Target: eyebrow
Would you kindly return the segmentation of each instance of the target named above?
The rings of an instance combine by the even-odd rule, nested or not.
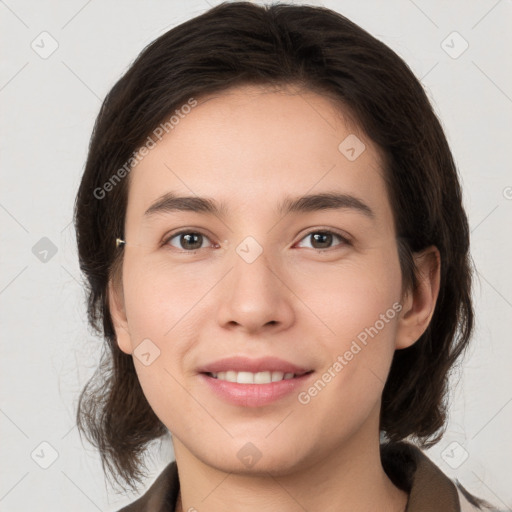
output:
[[[279,206],[277,210],[279,215],[283,215],[294,212],[307,212],[334,209],[342,209],[353,210],[356,212],[361,213],[370,218],[374,218],[375,215],[372,209],[360,199],[348,194],[327,192],[293,198],[287,197],[283,201]]]
[[[276,212],[280,217],[289,213],[300,212],[302,213],[333,209],[341,209],[352,210],[373,219],[375,215],[372,209],[360,199],[351,195],[340,193],[326,192],[292,198],[287,196],[278,206]],[[172,192],[168,192],[156,200],[145,212],[144,216],[149,217],[156,214],[184,211],[216,215],[221,218],[225,218],[228,211],[227,206],[210,198],[195,196],[179,196]]]

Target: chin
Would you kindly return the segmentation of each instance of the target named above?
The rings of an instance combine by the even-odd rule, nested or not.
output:
[[[305,465],[305,461],[297,451],[297,445],[285,448],[281,445],[279,450],[270,443],[266,442],[266,446],[259,448],[262,444],[255,440],[254,441],[238,442],[230,443],[230,446],[223,447],[218,454],[210,449],[205,456],[198,456],[201,454],[196,454],[204,463],[218,470],[228,473],[233,473],[241,475],[260,476],[272,476],[277,477],[290,474],[298,470],[300,466]],[[233,456],[229,456],[232,452]]]

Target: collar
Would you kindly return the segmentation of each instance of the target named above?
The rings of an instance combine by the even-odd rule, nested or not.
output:
[[[405,442],[381,444],[381,457],[383,468],[396,486],[409,493],[409,497],[407,505],[406,512],[460,512],[460,505],[457,489],[453,482],[415,445]]]

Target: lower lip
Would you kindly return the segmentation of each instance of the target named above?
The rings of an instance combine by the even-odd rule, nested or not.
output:
[[[258,407],[266,405],[276,401],[294,392],[299,388],[303,387],[306,380],[310,378],[313,372],[293,378],[264,384],[246,384],[234,383],[214,378],[207,374],[200,374],[200,377],[205,381],[212,391],[224,400],[235,405],[249,407]]]

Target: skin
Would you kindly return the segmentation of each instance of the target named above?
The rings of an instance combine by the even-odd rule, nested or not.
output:
[[[379,414],[383,388],[395,350],[410,346],[423,334],[431,318],[439,288],[439,253],[434,246],[415,256],[420,278],[417,290],[403,290],[392,211],[384,183],[380,152],[357,127],[350,125],[330,100],[311,92],[243,85],[201,100],[130,173],[122,279],[109,285],[110,306],[120,349],[129,355],[147,337],[161,352],[148,367],[134,355],[134,363],[143,391],[153,409],[172,434],[181,487],[181,502],[177,510],[225,511],[227,503],[236,511],[404,511],[408,495],[391,484],[381,465],[379,451]],[[249,408],[230,404],[215,396],[197,375],[198,366],[235,354],[252,357],[275,356],[311,369],[320,377],[351,345],[356,336],[377,321],[396,302],[403,308],[307,405],[299,403],[296,392],[264,407]],[[279,216],[274,210],[286,195],[299,196],[321,192],[343,192],[359,198],[374,211],[373,219],[353,209],[325,210]],[[144,211],[167,191],[213,198],[227,205],[225,218],[197,212],[167,212],[145,218]],[[178,236],[165,244],[164,240],[183,227],[204,234],[202,249],[192,252]],[[349,161],[337,148],[349,134],[355,134],[367,147],[355,161]],[[249,235],[262,247],[263,253],[249,265],[235,249]],[[310,233],[328,229],[348,237],[350,244],[336,238],[318,250]],[[250,441],[262,455],[255,465],[247,468],[236,455]]]

